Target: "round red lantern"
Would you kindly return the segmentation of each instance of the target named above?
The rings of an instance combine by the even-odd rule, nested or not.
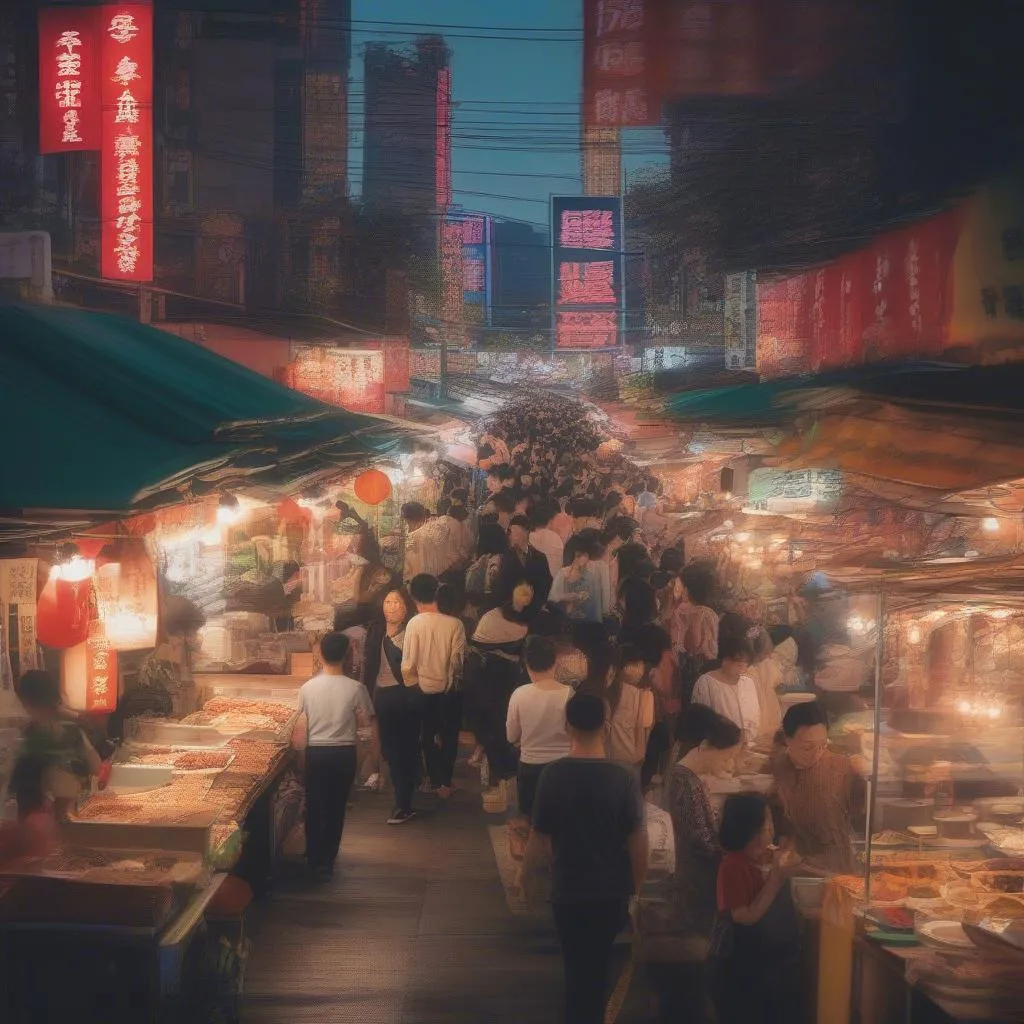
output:
[[[389,498],[392,492],[391,482],[386,474],[376,469],[370,469],[359,475],[354,482],[354,493],[358,499],[368,505],[375,506]]]

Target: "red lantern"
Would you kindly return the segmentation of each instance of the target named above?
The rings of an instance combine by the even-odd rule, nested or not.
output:
[[[89,632],[91,595],[93,583],[91,577],[83,580],[67,581],[53,573],[47,582],[38,600],[36,629],[38,641],[45,646],[61,650],[68,649],[84,642]]]
[[[312,517],[312,513],[290,498],[285,498],[277,505],[277,513],[281,522],[286,525],[297,524],[304,527],[309,523]]]
[[[354,480],[354,493],[359,500],[370,506],[376,506],[391,496],[392,490],[391,483],[386,474],[376,469],[370,469],[361,474]]]

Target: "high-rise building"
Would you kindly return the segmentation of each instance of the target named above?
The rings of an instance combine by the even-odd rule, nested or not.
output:
[[[415,53],[407,54],[381,43],[368,44],[365,55],[365,104],[364,157],[362,195],[366,204],[424,214],[448,207],[451,195],[451,131],[450,52],[440,36],[423,36],[416,40]]]

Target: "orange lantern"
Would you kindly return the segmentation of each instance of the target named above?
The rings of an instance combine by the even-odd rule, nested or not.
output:
[[[354,482],[354,493],[359,500],[370,506],[376,506],[389,498],[392,492],[391,482],[386,474],[376,469],[370,469],[359,475]]]
[[[39,642],[48,647],[61,650],[73,647],[84,642],[88,635],[90,619],[93,582],[91,577],[66,579],[59,568],[52,572],[40,595],[37,606],[36,630]],[[71,573],[77,577],[81,573]]]

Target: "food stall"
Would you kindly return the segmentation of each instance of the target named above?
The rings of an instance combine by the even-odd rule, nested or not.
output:
[[[871,790],[863,876],[840,876],[830,880],[823,905],[819,1021],[1024,1021],[1024,993],[1018,980],[1024,961],[1024,588],[1024,559],[1014,555],[994,558],[955,558],[891,565],[873,572],[851,572],[844,583],[855,591],[877,590],[877,618],[869,624],[877,644],[875,698],[871,711],[848,716],[836,730],[845,743],[857,745],[871,765]]]

